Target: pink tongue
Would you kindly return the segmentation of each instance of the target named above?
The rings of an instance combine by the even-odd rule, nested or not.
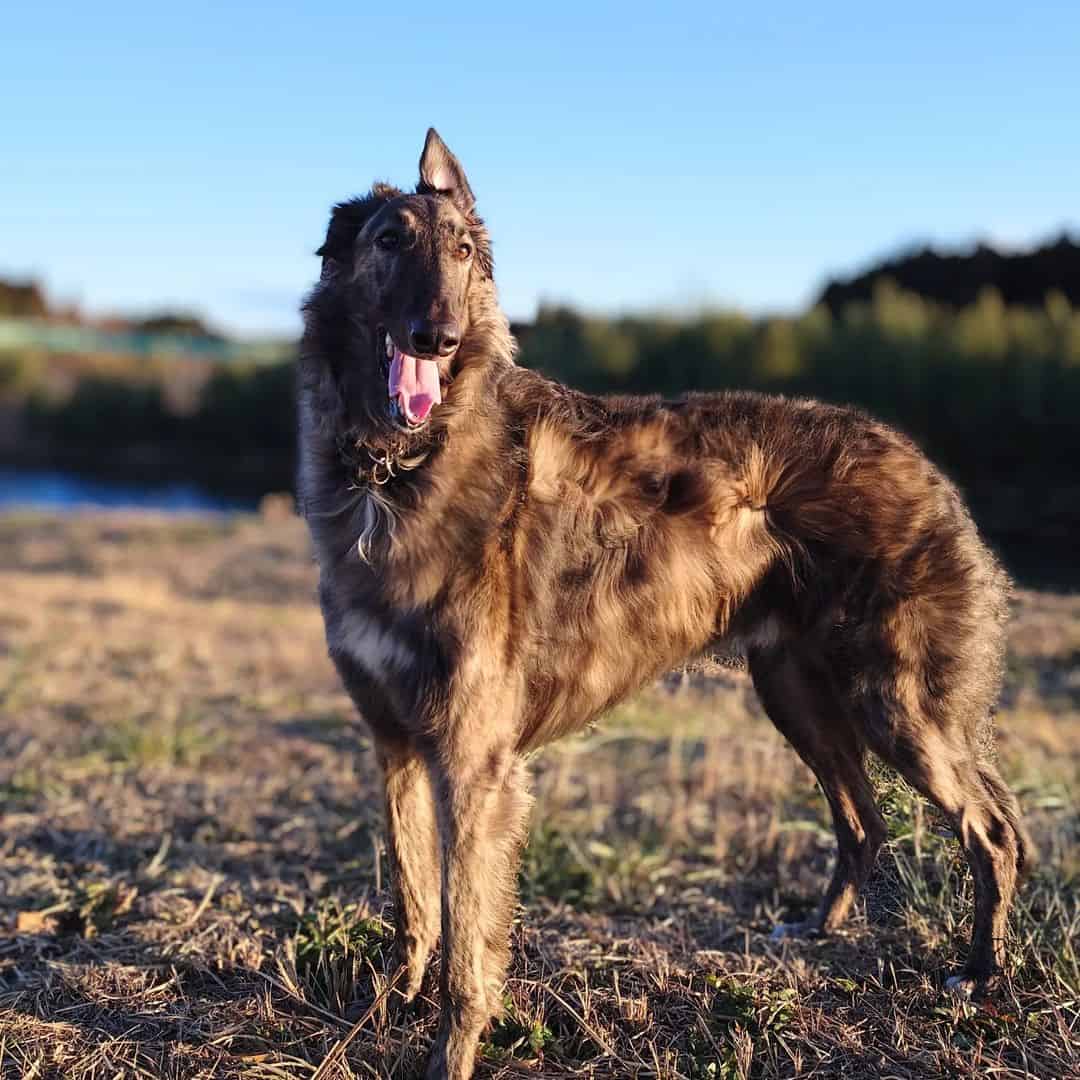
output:
[[[441,388],[437,361],[409,356],[395,346],[389,377],[389,397],[398,399],[402,410],[410,423],[422,423],[435,405],[441,403]]]

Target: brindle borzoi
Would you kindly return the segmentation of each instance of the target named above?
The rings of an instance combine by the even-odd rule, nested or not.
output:
[[[853,410],[744,392],[691,395],[681,400],[587,397],[514,365],[514,343],[497,302],[489,237],[461,166],[434,131],[428,131],[415,194],[383,185],[334,208],[324,246],[321,279],[306,302],[300,390],[302,498],[321,570],[320,595],[331,656],[375,740],[383,774],[403,993],[414,997],[441,934],[441,1024],[427,1075],[461,1080],[472,1073],[478,1034],[500,1006],[519,857],[530,807],[525,754],[580,727],[659,674],[709,650],[743,649],[765,710],[817,776],[831,806],[839,848],[835,872],[816,915],[781,932],[825,932],[844,920],[886,834],[863,763],[869,747],[947,814],[971,862],[976,893],[971,955],[951,984],[968,992],[986,983],[1000,966],[1013,889],[1032,854],[1015,798],[974,740],[999,690],[1008,589],[1007,576],[981,541],[955,489],[904,436]]]

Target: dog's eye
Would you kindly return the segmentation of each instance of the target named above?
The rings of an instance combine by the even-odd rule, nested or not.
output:
[[[460,243],[456,250],[457,257],[463,261],[469,259],[473,253],[473,249],[471,245],[467,243]]]
[[[385,251],[389,251],[396,250],[400,244],[400,238],[396,232],[389,231],[381,234],[377,237],[375,242],[379,248]]]

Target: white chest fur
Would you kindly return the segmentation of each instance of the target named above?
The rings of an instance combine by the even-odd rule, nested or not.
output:
[[[393,680],[412,669],[415,661],[415,653],[413,648],[392,625],[361,609],[354,609],[345,613],[339,622],[334,644],[338,650],[345,653],[372,678],[382,682]]]

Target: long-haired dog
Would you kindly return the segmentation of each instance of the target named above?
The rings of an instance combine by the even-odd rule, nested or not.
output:
[[[383,774],[403,993],[416,995],[432,948],[442,936],[441,1019],[428,1076],[461,1080],[472,1073],[479,1033],[500,1006],[519,857],[530,807],[525,754],[582,726],[659,674],[707,651],[743,650],[766,712],[817,776],[832,810],[839,847],[835,872],[814,918],[780,932],[826,932],[844,920],[886,834],[863,763],[869,748],[944,812],[967,853],[975,883],[974,931],[967,963],[950,984],[970,992],[999,970],[1014,887],[1032,854],[1016,800],[975,740],[999,690],[1009,583],[950,484],[903,435],[853,410],[744,392],[692,395],[680,401],[585,396],[515,365],[513,340],[497,301],[490,241],[462,167],[433,130],[428,132],[414,193],[383,185],[334,208],[323,247],[321,278],[306,301],[300,377],[301,496],[321,570],[320,595],[330,654],[375,740]]]

